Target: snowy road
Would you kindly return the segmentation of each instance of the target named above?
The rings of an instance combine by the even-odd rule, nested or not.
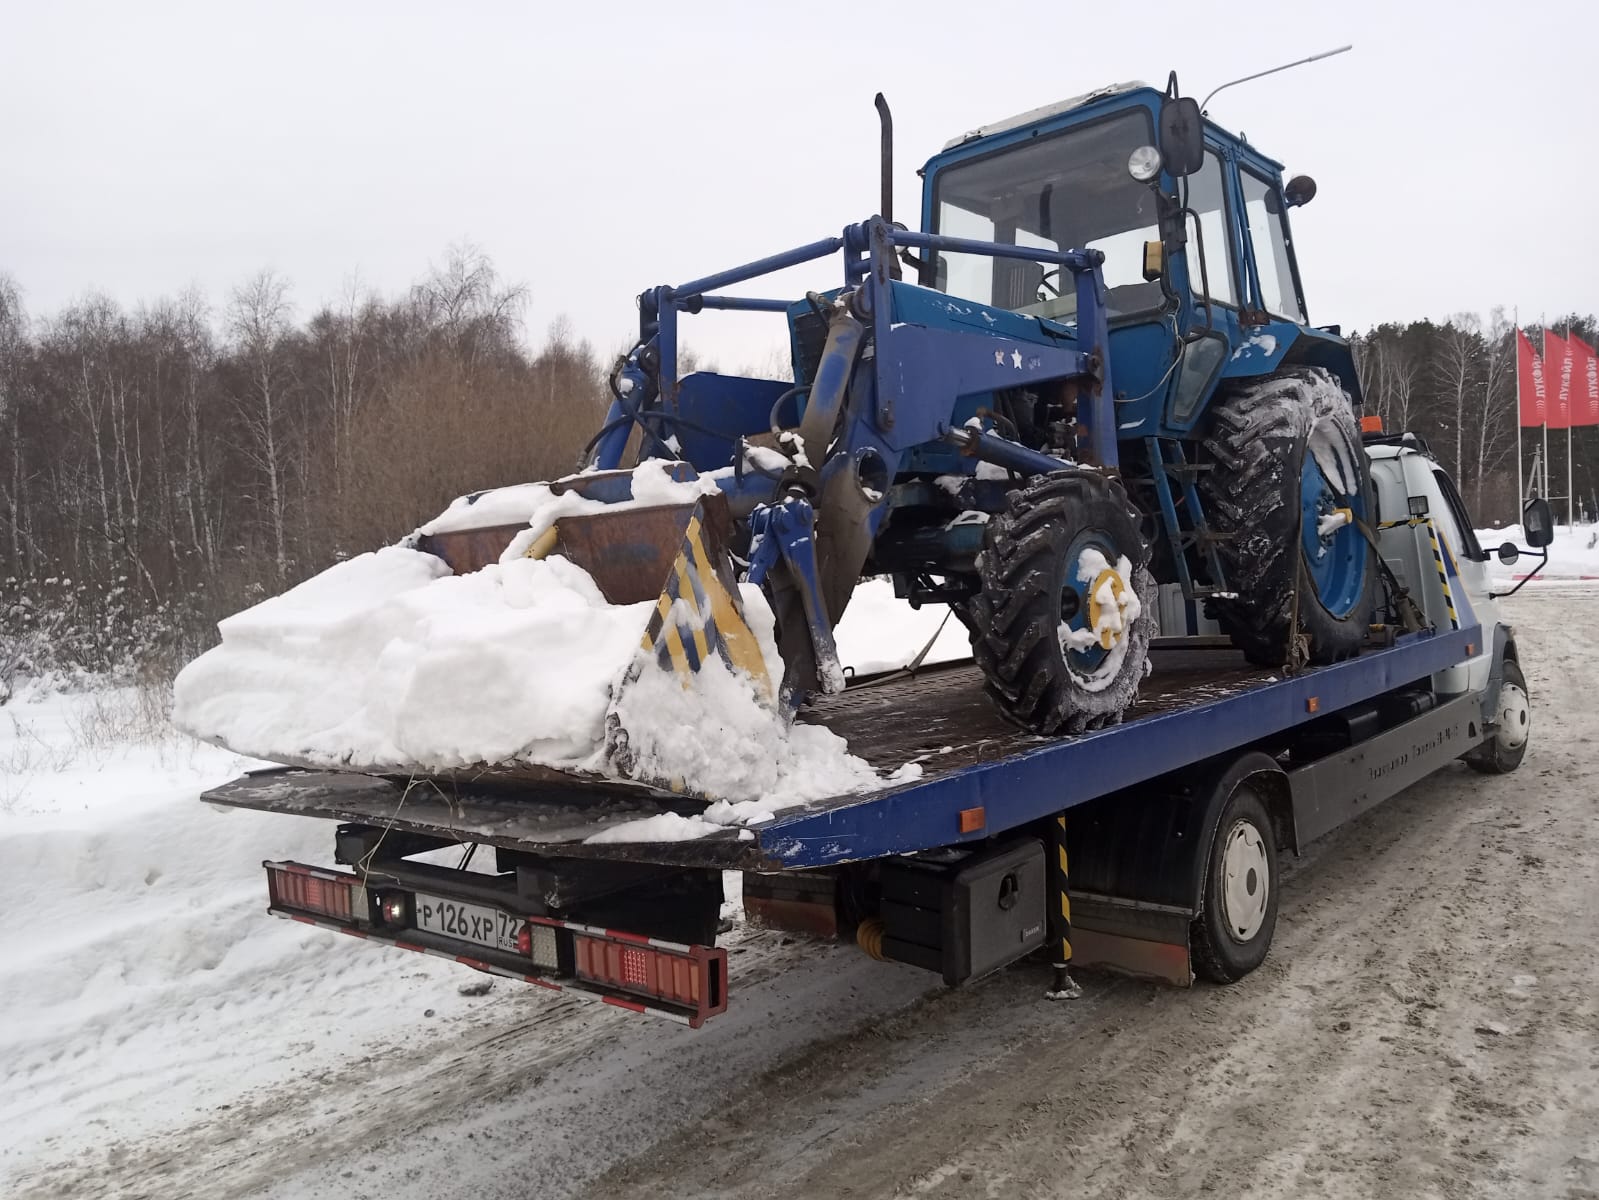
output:
[[[7,932],[0,952],[24,958],[0,979],[0,1194],[25,1196],[298,1197],[335,1188],[342,1197],[971,1196],[1591,1196],[1599,1193],[1599,779],[1599,591],[1552,583],[1512,600],[1535,706],[1534,746],[1519,774],[1492,780],[1452,767],[1318,845],[1286,878],[1276,945],[1265,967],[1235,987],[1182,992],[1085,972],[1086,999],[1067,1006],[1040,1002],[1045,971],[1024,966],[955,993],[920,972],[751,934],[735,941],[731,1011],[697,1033],[500,985],[481,998],[458,995],[459,970],[259,919],[259,899],[225,889],[150,909],[163,869],[138,863],[75,891],[56,946],[81,977],[84,963],[107,963],[94,989],[49,968],[51,946]],[[300,848],[295,823],[239,814],[200,823],[177,867],[234,877],[213,859]],[[0,844],[5,872],[75,871],[103,850],[104,833],[52,828]],[[206,961],[189,976],[163,968],[188,948]],[[0,912],[27,902],[0,876]]]

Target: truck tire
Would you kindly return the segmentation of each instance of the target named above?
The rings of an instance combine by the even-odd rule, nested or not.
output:
[[[1278,910],[1278,862],[1274,831],[1263,799],[1247,779],[1236,787],[1221,811],[1209,849],[1200,913],[1192,924],[1190,937],[1194,970],[1199,976],[1219,984],[1232,984],[1260,965],[1269,950]]]
[[[1154,582],[1148,570],[1148,547],[1140,532],[1140,516],[1129,504],[1121,481],[1088,471],[1065,471],[1035,478],[1011,493],[1008,510],[989,519],[977,565],[981,588],[969,604],[973,656],[985,677],[985,689],[1007,720],[1039,734],[1078,733],[1120,722],[1146,672],[1149,642],[1155,627]]]
[[[1524,676],[1514,659],[1504,660],[1500,694],[1498,700],[1497,724],[1491,736],[1464,757],[1468,765],[1483,774],[1507,774],[1517,769],[1525,756],[1530,730],[1530,700]]]
[[[1374,550],[1351,523],[1320,534],[1321,518],[1346,509],[1369,524],[1376,516],[1375,498],[1356,420],[1346,394],[1328,371],[1313,368],[1289,371],[1218,398],[1211,408],[1211,433],[1204,443],[1214,463],[1199,482],[1207,520],[1214,533],[1230,596],[1211,599],[1209,610],[1236,646],[1257,665],[1278,666],[1287,661],[1294,620],[1294,588],[1298,584],[1298,627],[1306,636],[1310,661],[1321,665],[1356,655],[1367,633],[1375,606],[1377,567]]]

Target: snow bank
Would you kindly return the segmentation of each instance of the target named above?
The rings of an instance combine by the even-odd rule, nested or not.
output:
[[[1599,525],[1580,523],[1574,526],[1559,525],[1555,528],[1553,541],[1547,549],[1548,562],[1534,580],[1599,580]],[[1525,549],[1528,545],[1519,524],[1505,527],[1475,530],[1478,542],[1490,556],[1489,570],[1496,583],[1507,584],[1528,574],[1538,565],[1538,557],[1524,553],[1515,564],[1507,566],[1497,560],[1497,549],[1507,541]]]
[[[304,1077],[307,1063],[358,1057],[408,1034],[426,1008],[448,1023],[493,1002],[459,997],[460,968],[265,916],[264,856],[326,861],[334,828],[327,821],[202,806],[198,793],[259,764],[178,736],[125,740],[94,735],[112,716],[134,714],[141,699],[127,689],[40,697],[0,707],[0,937],[0,1195],[22,1194],[6,1187],[5,1173],[31,1154],[70,1157],[79,1145],[104,1148],[109,1132],[124,1138],[195,1118],[261,1084]]]
[[[536,561],[513,553],[562,516],[604,506],[542,485],[524,485],[457,501],[423,532],[527,522],[501,562],[461,577],[432,555],[401,545],[361,555],[220,624],[222,643],[187,667],[175,682],[175,722],[198,738],[258,757],[331,769],[440,773],[488,764],[531,764],[631,778],[734,801],[761,800],[768,810],[876,786],[882,781],[831,732],[787,724],[759,699],[754,682],[712,657],[686,689],[673,674],[635,665],[654,604],[609,605],[588,573],[558,554]],[[715,483],[672,481],[660,463],[646,463],[634,472],[634,506],[690,501]],[[745,588],[743,602],[773,680],[783,674],[770,615],[759,589]],[[612,718],[619,720],[628,753],[613,756],[607,741]]]

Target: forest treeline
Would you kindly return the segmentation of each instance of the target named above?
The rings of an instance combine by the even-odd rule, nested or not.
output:
[[[6,676],[56,670],[107,671],[141,659],[179,660],[207,643],[216,620],[348,556],[393,541],[465,491],[568,473],[603,416],[608,394],[600,356],[559,321],[533,352],[523,331],[524,289],[503,282],[483,255],[461,249],[401,297],[382,298],[353,290],[340,302],[297,317],[287,280],[267,271],[243,283],[216,309],[195,292],[130,309],[93,295],[52,314],[28,314],[15,285],[0,275],[0,700]]]
[[[239,285],[219,306],[193,292],[128,309],[103,296],[90,296],[54,313],[28,313],[16,286],[0,275],[0,700],[9,676],[52,670],[106,671],[144,660],[181,661],[214,638],[214,621],[350,555],[393,541],[462,492],[569,472],[604,415],[608,361],[559,321],[534,350],[523,327],[524,289],[500,280],[487,257],[463,248],[401,296],[384,298],[353,289],[338,302],[298,315],[287,280],[267,271]],[[1380,326],[1355,339],[1370,412],[1423,434],[1453,471],[1480,519],[1515,520],[1514,332],[1499,313]],[[1593,494],[1592,451],[1578,430],[1577,495]],[[1564,433],[1551,436],[1556,480],[1564,480]],[[1592,340],[1594,321],[1573,318],[1572,327]]]

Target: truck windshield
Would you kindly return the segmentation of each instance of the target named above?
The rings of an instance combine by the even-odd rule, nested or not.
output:
[[[1132,180],[1126,166],[1132,149],[1155,142],[1149,112],[1141,107],[939,171],[935,179],[934,233],[1054,250],[1097,248],[1106,255],[1104,271],[1112,317],[1156,308],[1162,298],[1158,284],[1143,281],[1142,243],[1159,238],[1155,198],[1148,186]],[[1072,322],[1077,304],[1070,271],[1057,272],[1053,265],[964,254],[938,254],[934,286],[948,294],[1019,312]]]

